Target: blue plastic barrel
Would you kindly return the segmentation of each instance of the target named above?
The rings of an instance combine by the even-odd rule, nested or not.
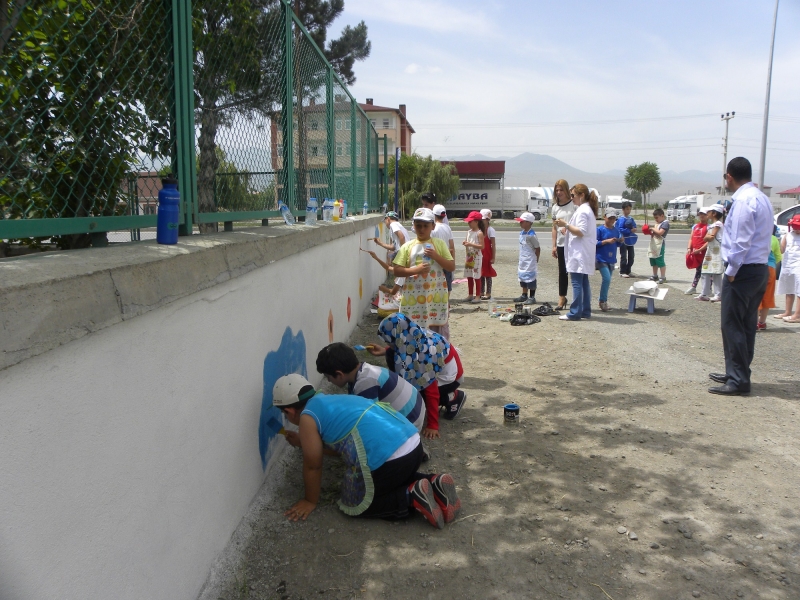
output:
[[[159,192],[159,202],[157,216],[157,243],[164,244],[172,245],[177,244],[180,218],[180,194],[177,188],[178,182],[172,175],[162,180],[162,188]]]

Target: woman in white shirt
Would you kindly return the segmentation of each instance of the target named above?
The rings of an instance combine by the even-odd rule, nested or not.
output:
[[[577,184],[571,191],[571,199],[577,208],[568,222],[563,219],[554,220],[554,226],[566,229],[565,244],[565,259],[573,290],[573,300],[568,314],[560,316],[561,320],[578,320],[591,317],[591,294],[589,277],[595,270],[597,227],[598,198],[594,192],[590,192],[585,184]]]
[[[564,244],[566,232],[566,228],[556,226],[555,221],[559,219],[569,222],[576,208],[570,198],[570,189],[566,180],[560,179],[554,184],[554,203],[551,210],[553,222],[552,237],[552,256],[558,260],[559,274],[559,310],[567,307],[567,292],[569,279],[566,267]]]

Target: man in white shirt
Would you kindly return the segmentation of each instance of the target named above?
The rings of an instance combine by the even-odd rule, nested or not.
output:
[[[431,236],[441,239],[448,245],[451,255],[455,258],[455,253],[454,242],[451,228],[446,223],[447,216],[445,207],[440,204],[435,204],[432,210],[436,220],[436,224]],[[444,271],[449,294],[452,290],[453,272]]]
[[[759,305],[766,288],[768,277],[768,261],[773,224],[773,209],[768,199],[752,182],[752,168],[750,162],[742,157],[736,157],[728,163],[726,175],[726,188],[732,192],[732,204],[724,226],[721,244],[721,254],[726,267],[721,296],[721,327],[726,373],[709,373],[711,379],[724,385],[709,388],[710,393],[725,395],[746,395],[750,393],[750,365],[753,358]]]

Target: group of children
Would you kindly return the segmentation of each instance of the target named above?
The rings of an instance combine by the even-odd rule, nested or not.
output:
[[[715,204],[709,207],[702,207],[698,209],[698,222],[693,225],[687,248],[686,263],[688,268],[695,268],[695,274],[691,285],[684,293],[688,295],[696,294],[698,283],[701,283],[701,290],[696,299],[702,301],[719,302],[721,298],[722,280],[725,268],[721,255],[721,244],[723,232],[723,218],[725,214],[725,207],[720,204]]]
[[[441,407],[444,419],[455,419],[466,401],[466,394],[459,388],[463,379],[463,368],[457,350],[439,334],[423,328],[403,314],[397,312],[381,321],[377,334],[387,345],[370,345],[365,348],[374,356],[385,356],[387,368],[360,361],[353,348],[341,343],[330,344],[320,351],[316,360],[317,371],[333,384],[347,389],[347,394],[330,396],[319,393],[301,375],[291,374],[278,379],[273,390],[273,405],[279,408],[290,423],[299,426],[299,432],[287,432],[287,442],[302,449],[305,496],[285,513],[292,520],[305,519],[319,502],[322,458],[325,453],[340,456],[346,467],[339,507],[347,515],[391,519],[406,518],[414,509],[438,529],[454,520],[461,504],[451,474],[420,474],[419,467],[429,456],[421,440],[439,437],[439,415]]]

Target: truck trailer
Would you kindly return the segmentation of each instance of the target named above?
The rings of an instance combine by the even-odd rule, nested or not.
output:
[[[526,211],[528,206],[528,191],[520,188],[507,188],[505,189],[468,190],[460,190],[457,195],[445,203],[447,214],[456,217],[467,216],[468,212],[486,209],[491,210],[494,218],[515,217]]]

